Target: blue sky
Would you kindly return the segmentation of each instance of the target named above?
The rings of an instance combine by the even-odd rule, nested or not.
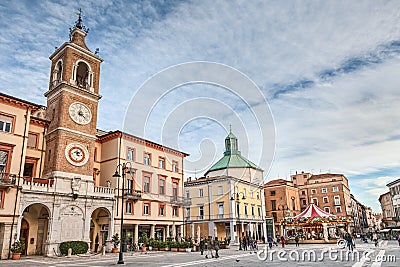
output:
[[[248,77],[260,88],[262,96],[254,99],[244,93],[236,95],[221,87],[205,84],[193,84],[182,86],[158,99],[148,118],[148,128],[144,137],[182,150],[191,154],[186,163],[188,175],[201,174],[223,154],[223,141],[230,124],[238,137],[240,148],[246,156],[266,170],[266,179],[285,178],[296,171],[344,173],[349,179],[352,191],[360,201],[378,210],[377,196],[386,191],[385,183],[399,177],[400,119],[400,74],[400,2],[394,1],[205,1],[0,1],[0,50],[0,91],[37,103],[45,104],[44,93],[48,87],[50,62],[48,58],[55,48],[68,40],[68,30],[76,19],[75,11],[82,7],[85,25],[90,28],[86,43],[93,52],[98,47],[103,59],[100,90],[103,97],[99,107],[98,127],[105,130],[123,129],[126,111],[144,82],[166,68],[191,61],[207,61],[221,63],[236,69]],[[263,130],[272,126],[259,122],[262,117],[251,114],[259,105],[270,108],[274,130],[272,136],[257,135],[257,127]],[[150,90],[141,96],[143,101],[154,98],[154,93]],[[260,152],[275,156],[272,163],[260,157]],[[142,133],[143,129],[132,129],[134,134]],[[260,151],[267,142],[268,151]],[[133,127],[136,122],[128,120]]]

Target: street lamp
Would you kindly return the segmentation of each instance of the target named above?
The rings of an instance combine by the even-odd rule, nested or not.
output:
[[[286,214],[287,216],[285,217],[290,217],[290,210],[288,206],[289,205],[284,204],[280,204],[279,206],[278,204],[278,210],[282,210],[282,218],[283,216],[281,223],[281,234],[284,235],[285,216],[285,212],[286,210]]]
[[[132,166],[130,162],[128,162],[126,163],[118,164],[116,168],[115,175],[114,173],[113,177],[117,178],[121,177],[121,176],[118,172],[118,168],[122,166],[122,196],[121,211],[121,219],[120,238],[121,238],[119,254],[119,259],[117,263],[118,264],[124,264],[123,255],[123,244],[122,240],[123,234],[123,224],[124,216],[123,218],[124,212],[124,203],[125,187],[124,189],[125,182],[124,184],[125,179],[125,175],[128,164],[129,164],[131,170]]]
[[[230,200],[233,201],[235,200],[235,197],[233,196],[236,196],[236,201],[239,201],[240,200],[239,195],[242,194],[242,198],[240,199],[245,200],[246,198],[246,197],[244,193],[242,192],[238,192],[235,194],[234,192],[231,196]],[[242,250],[242,242],[239,242],[239,250]],[[242,231],[243,234],[243,229],[241,229]],[[238,213],[237,215],[239,215]]]

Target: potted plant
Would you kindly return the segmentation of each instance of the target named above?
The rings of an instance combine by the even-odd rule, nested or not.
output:
[[[181,252],[186,252],[187,244],[187,242],[183,241],[185,242],[180,242],[178,247],[178,251]]]
[[[159,246],[159,251],[165,251],[167,247],[167,242],[160,241]]]
[[[113,235],[112,238],[113,247],[112,249],[112,253],[117,253],[118,251],[118,246],[120,243],[120,239],[118,233],[117,233]]]
[[[25,247],[25,243],[19,240],[16,240],[12,245],[11,247],[12,257],[13,260],[17,260],[20,259],[21,253],[24,251]]]
[[[141,238],[141,243],[143,243],[141,247],[141,251],[144,252],[146,252],[146,247],[149,242],[149,240],[146,233],[144,232],[143,231]]]
[[[158,251],[159,249],[159,245],[160,241],[151,239],[149,242],[149,250],[151,250]]]
[[[170,244],[170,248],[171,252],[177,252],[178,250],[179,244],[175,241],[171,241]]]

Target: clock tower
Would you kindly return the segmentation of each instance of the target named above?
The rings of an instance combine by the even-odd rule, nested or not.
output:
[[[83,27],[81,13],[70,32],[70,41],[65,43],[50,56],[51,66],[49,89],[45,94],[47,98],[47,119],[51,121],[46,138],[46,157],[43,174],[47,177],[61,177],[65,179],[77,179],[81,181],[92,181],[93,165],[93,155],[95,147],[98,102],[101,97],[99,92],[100,65],[103,60],[95,53],[91,52],[84,42],[88,31],[84,25]]]

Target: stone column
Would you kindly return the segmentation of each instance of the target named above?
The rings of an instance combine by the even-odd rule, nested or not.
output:
[[[172,233],[172,238],[176,238],[176,229],[175,222],[173,222],[172,228],[172,232],[171,235]]]
[[[169,238],[170,236],[170,225],[166,225],[166,237]]]
[[[236,232],[238,231],[235,231],[235,225],[234,221],[230,221],[230,236],[231,242],[237,244],[238,242],[237,234]]]
[[[162,231],[163,233],[163,237],[162,241],[165,242],[166,240],[166,227],[169,227],[167,226],[165,227],[164,227]]]
[[[215,223],[213,222],[208,222],[209,233],[208,235],[212,237],[216,236],[215,235]]]
[[[136,224],[134,226],[134,243],[137,244],[138,244],[138,237],[139,233],[138,230],[139,226],[140,225]]]
[[[20,235],[21,227],[23,217],[21,214],[18,218],[16,232],[15,231],[16,237],[17,241],[18,240],[20,239]]]
[[[192,239],[193,241],[195,238],[195,236],[194,231],[195,233],[194,225],[192,222],[190,225],[190,236]]]
[[[155,236],[155,224],[153,224],[151,225],[150,234],[150,238],[153,238],[154,240]]]
[[[183,234],[183,224],[179,226],[180,230],[180,237],[183,238],[184,237]]]
[[[242,221],[241,223],[241,229],[242,233],[240,235],[242,238],[245,234],[244,224]]]

